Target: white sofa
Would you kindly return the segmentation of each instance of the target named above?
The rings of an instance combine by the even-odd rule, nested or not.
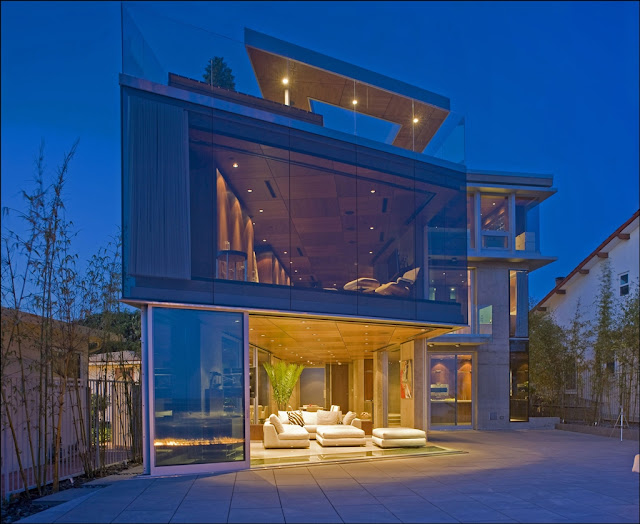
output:
[[[289,424],[284,425],[284,431],[278,433],[275,426],[267,419],[264,424],[263,429],[263,442],[265,448],[307,448],[310,446],[309,433],[301,426]]]
[[[318,413],[335,413],[335,423],[331,424],[322,424],[325,425],[332,425],[341,426],[337,421],[343,419],[342,413],[339,411],[328,411],[320,410],[316,412],[312,412],[302,411],[302,414],[305,426],[297,426],[307,431],[310,439],[316,439],[316,434],[318,425]],[[278,411],[278,417],[285,426],[292,425],[289,422],[288,416],[286,411]],[[350,425],[360,429],[362,428],[361,419],[355,418]]]

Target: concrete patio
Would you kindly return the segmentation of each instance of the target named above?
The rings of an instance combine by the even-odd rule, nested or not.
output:
[[[429,432],[429,440],[434,444],[467,452],[456,455],[405,458],[256,470],[214,476],[208,475],[151,479],[143,476],[115,476],[93,481],[94,487],[73,490],[75,498],[65,492],[56,495],[64,502],[20,521],[69,523],[98,522],[216,523],[223,522],[562,522],[639,522],[639,475],[631,472],[634,456],[638,451],[638,442],[553,430],[520,430],[501,432],[479,431]]]

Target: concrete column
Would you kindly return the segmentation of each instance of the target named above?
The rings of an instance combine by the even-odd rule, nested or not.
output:
[[[374,390],[373,399],[374,407],[372,415],[373,417],[373,427],[384,427],[387,423],[387,411],[386,407],[387,401],[387,363],[388,357],[387,352],[379,351],[374,354],[373,371],[374,376],[373,385]]]

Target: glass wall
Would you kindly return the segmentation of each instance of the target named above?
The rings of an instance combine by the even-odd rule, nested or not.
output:
[[[255,119],[123,89],[124,148],[124,294],[126,298],[158,299],[207,304],[456,323],[467,322],[467,280],[466,263],[467,231],[465,178],[464,173]]]
[[[270,353],[255,346],[250,346],[249,357],[250,397],[250,421],[254,424],[262,424],[271,413],[270,404],[271,404],[270,395],[271,390],[267,373],[263,364],[270,362]]]
[[[482,238],[482,249],[509,249],[509,197],[504,195],[487,195],[483,194],[481,197],[481,204],[480,215]]]
[[[432,427],[439,426],[472,426],[473,401],[472,356],[464,354],[431,354],[429,360],[430,388],[430,423]]]
[[[475,205],[475,194],[467,194],[467,232],[469,244],[469,249],[476,249],[476,228]]]
[[[211,17],[182,22],[171,18],[162,4],[125,3],[122,18],[122,73],[134,77],[147,79],[155,83],[206,94],[214,92],[229,102],[238,103],[243,95],[250,95],[255,106],[354,136],[375,141],[390,147],[395,147],[461,164],[465,161],[465,122],[463,116],[450,110],[448,98],[412,86],[409,91],[423,95],[415,98],[393,92],[400,84],[378,86],[349,78],[349,74],[364,73],[355,67],[337,72],[344,64],[338,61],[243,28],[241,21],[225,19],[221,28],[215,4],[208,7]],[[206,24],[208,19],[212,27],[225,35],[197,26]],[[184,10],[179,16],[188,18],[190,14]],[[244,31],[244,41],[236,37]],[[173,36],[169,42],[165,36],[169,34]],[[365,71],[364,76],[372,78],[371,74]],[[279,52],[272,51],[275,44]]]
[[[510,421],[528,421],[529,417],[529,364],[528,341],[518,341],[512,340],[510,343]]]
[[[206,464],[242,461],[247,460],[245,445],[245,400],[243,314],[182,309],[152,308],[153,334],[152,342],[153,356],[153,443],[155,467]]]
[[[528,272],[524,270],[512,270],[509,272],[510,278],[510,326],[509,336],[517,338],[528,338]]]
[[[515,249],[523,251],[535,252],[539,251],[539,211],[538,202],[536,199],[520,197],[515,197]]]

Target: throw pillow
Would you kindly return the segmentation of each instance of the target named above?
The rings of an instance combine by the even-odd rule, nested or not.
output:
[[[348,425],[350,425],[357,416],[357,414],[355,412],[351,411],[349,411],[345,416],[343,420],[343,424]]]
[[[279,417],[274,414],[271,414],[269,418],[269,422],[275,427],[276,431],[277,434],[284,432],[284,426],[279,418]]]
[[[304,421],[303,417],[302,412],[298,410],[299,411],[289,411],[287,412],[289,423],[295,425],[304,426]]]
[[[337,424],[338,420],[338,411],[329,411],[319,410],[317,413],[317,425],[333,425]]]

